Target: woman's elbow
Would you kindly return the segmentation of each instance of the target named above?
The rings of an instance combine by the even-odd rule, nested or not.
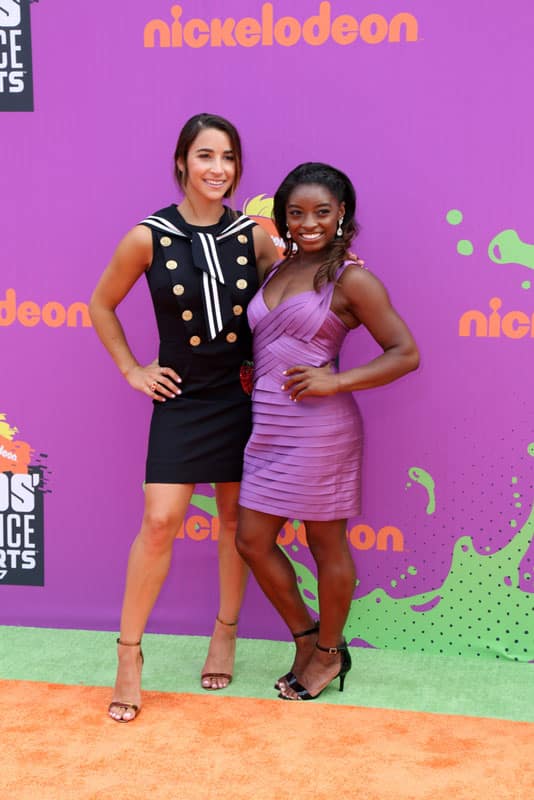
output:
[[[95,318],[98,317],[98,312],[100,305],[94,291],[90,298],[88,305],[88,310],[90,318],[94,326]]]
[[[417,370],[420,364],[420,354],[418,349],[415,343],[406,355],[406,372],[411,372]]]

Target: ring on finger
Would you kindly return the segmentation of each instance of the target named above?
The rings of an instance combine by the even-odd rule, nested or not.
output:
[[[149,386],[151,392],[155,392],[156,389],[158,385],[158,381],[154,381],[150,384],[150,388]]]

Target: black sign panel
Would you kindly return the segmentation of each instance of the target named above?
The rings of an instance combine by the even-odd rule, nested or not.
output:
[[[44,586],[44,532],[43,491],[42,487],[43,475],[40,467],[30,467],[27,474],[15,474],[8,472],[0,472],[0,584]]]
[[[34,111],[30,11],[30,0],[0,0],[0,111]]]

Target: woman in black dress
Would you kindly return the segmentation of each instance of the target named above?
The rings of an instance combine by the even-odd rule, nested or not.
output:
[[[146,469],[145,506],[142,524],[130,552],[118,643],[118,671],[109,715],[118,722],[133,721],[141,708],[142,633],[170,566],[173,542],[182,523],[196,483],[214,483],[220,523],[219,542],[220,601],[206,662],[202,671],[202,686],[206,689],[223,689],[231,680],[235,652],[236,626],[248,572],[234,545],[243,451],[251,429],[251,402],[240,383],[240,368],[251,356],[251,337],[246,318],[246,307],[267,270],[277,258],[270,236],[251,220],[227,208],[222,201],[234,193],[241,175],[241,147],[238,132],[226,119],[202,113],[189,120],[180,133],[175,154],[176,176],[184,196],[182,202],[159,210],[131,229],[119,244],[93,294],[89,308],[95,330],[129,384],[149,397],[154,403]],[[158,361],[142,367],[130,349],[115,309],[144,272],[147,278],[155,310],[160,338]]]

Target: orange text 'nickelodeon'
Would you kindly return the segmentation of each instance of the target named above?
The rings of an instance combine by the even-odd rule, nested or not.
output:
[[[491,310],[490,314],[474,309],[468,310],[462,316],[459,321],[458,333],[460,337],[469,337],[473,336],[481,338],[498,338],[503,337],[511,339],[521,339],[525,337],[534,338],[534,313],[528,313],[518,310],[512,310],[503,314],[499,313],[503,303],[502,299],[498,297],[490,298],[489,305]]]
[[[339,45],[349,45],[359,40],[371,45],[386,42],[416,42],[418,38],[418,21],[412,14],[405,12],[398,13],[389,20],[381,14],[371,13],[358,20],[353,15],[345,13],[333,15],[331,2],[325,1],[320,3],[318,13],[303,20],[290,16],[276,16],[274,3],[267,2],[262,5],[260,18],[248,17],[237,19],[231,17],[204,19],[196,17],[186,21],[182,19],[183,7],[174,3],[169,10],[173,21],[169,23],[159,19],[149,20],[144,29],[144,47],[178,48],[227,47],[283,46],[290,47],[303,42],[312,46],[321,46],[330,40]]]
[[[56,301],[50,301],[41,306],[32,300],[24,300],[18,303],[15,289],[7,288],[4,299],[0,295],[0,327],[8,327],[17,322],[25,327],[34,327],[42,322],[48,327],[57,328],[65,325],[69,327],[92,327],[87,306],[84,302],[73,302],[67,307]]]

